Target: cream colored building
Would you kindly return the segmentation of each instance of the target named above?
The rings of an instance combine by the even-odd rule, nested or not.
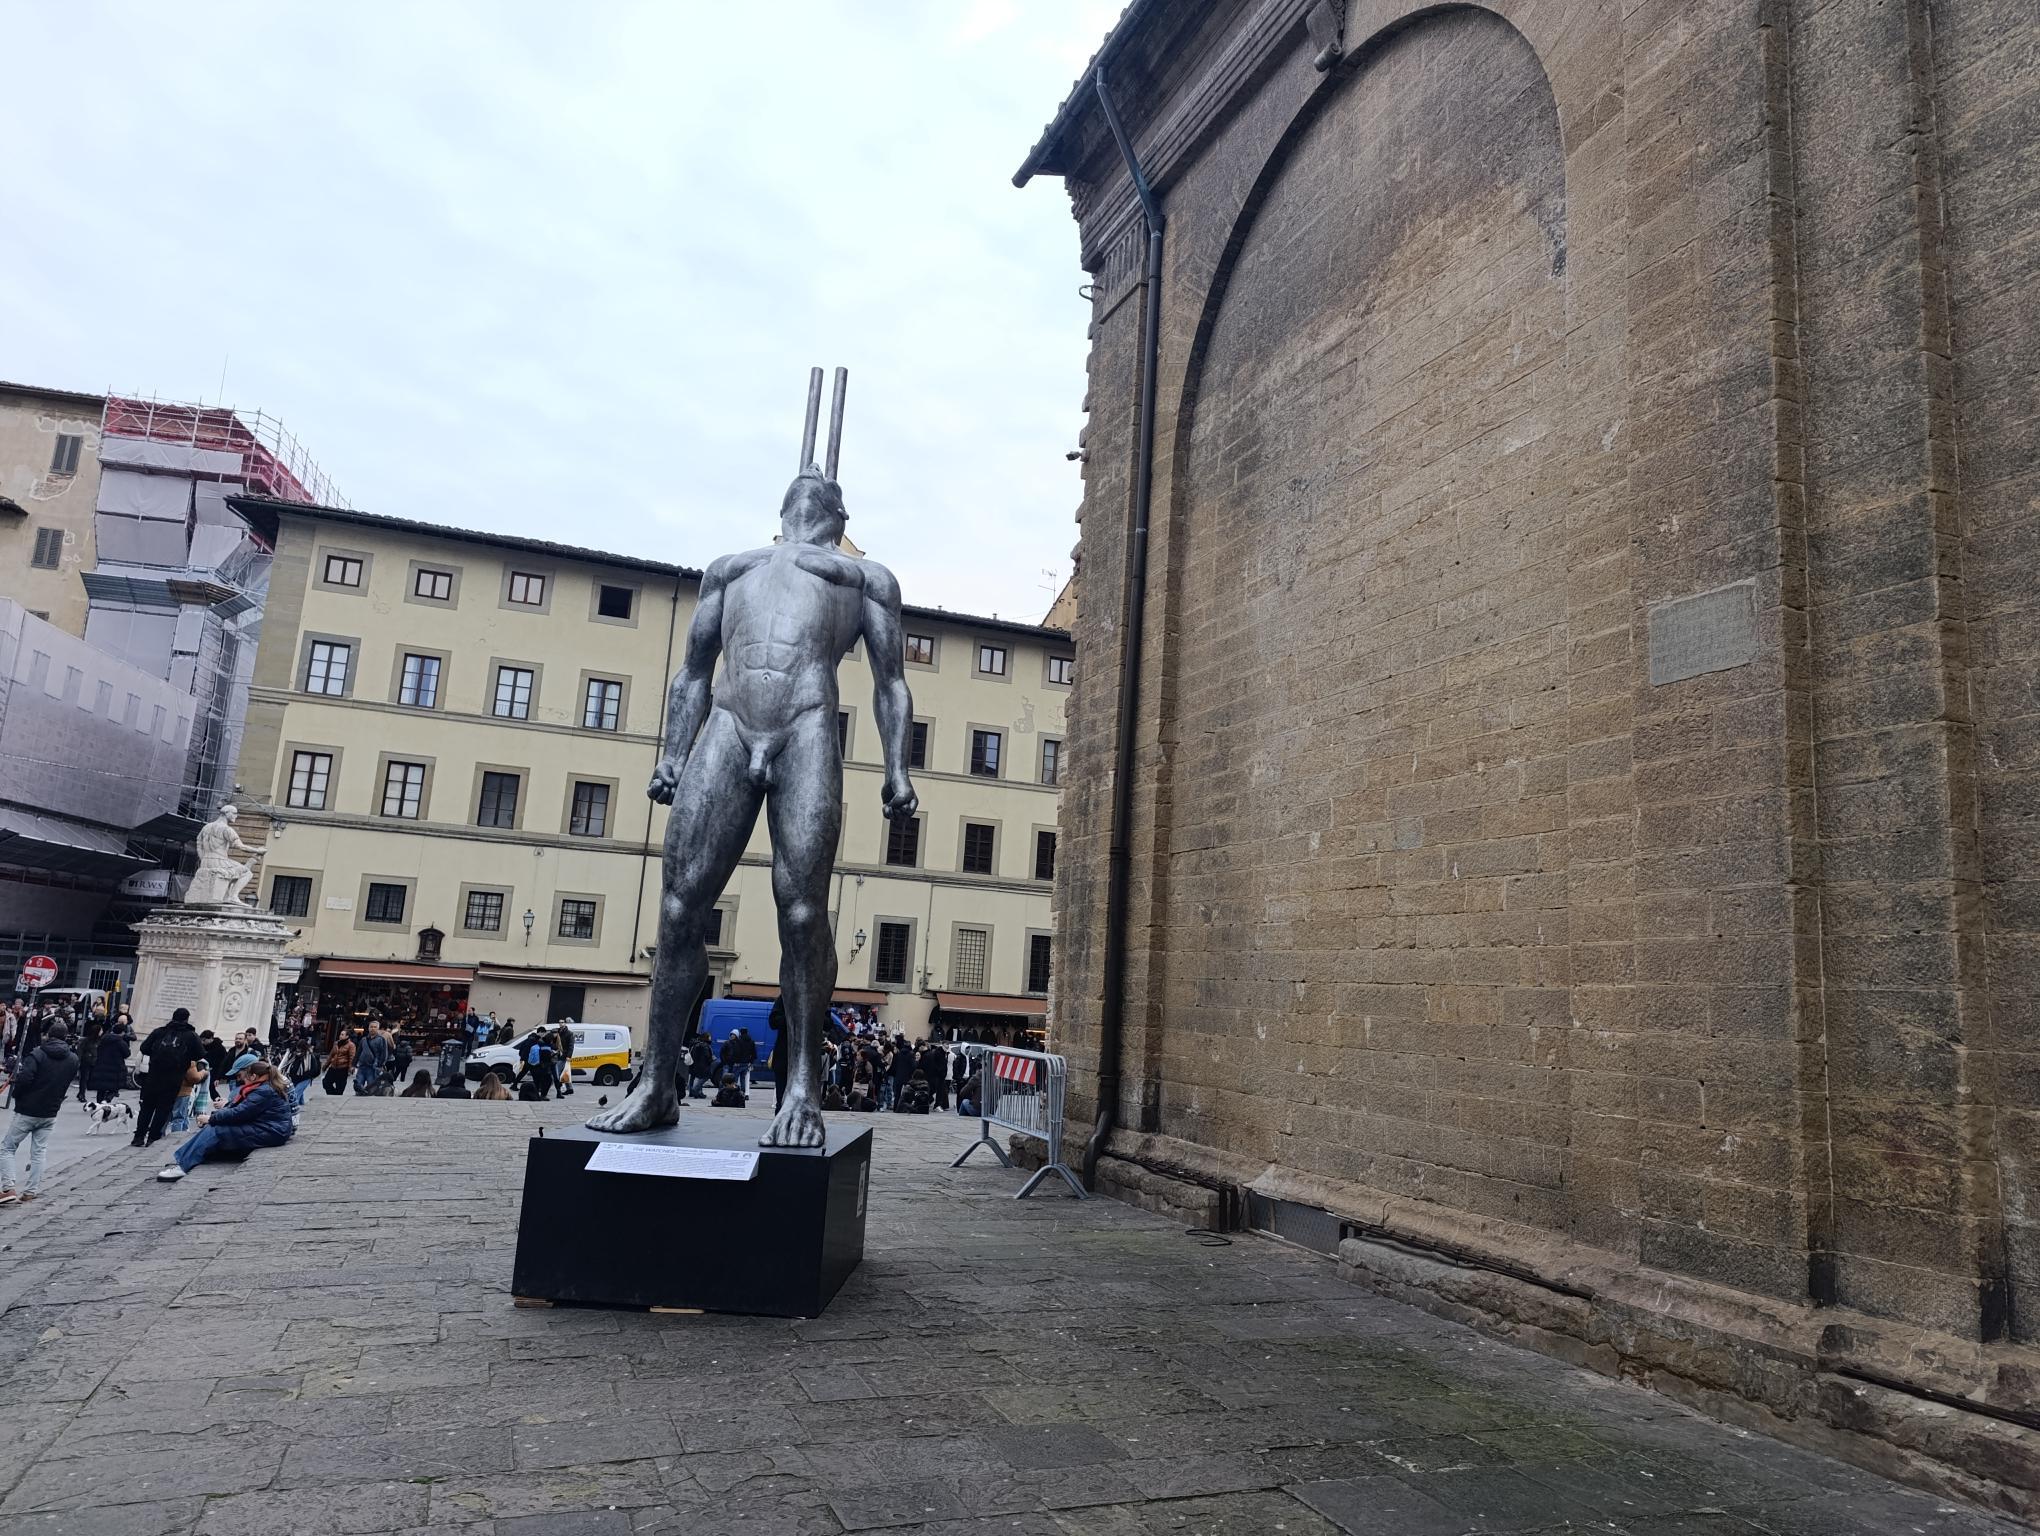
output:
[[[641,1025],[646,1015],[666,810],[647,799],[667,688],[695,606],[698,572],[667,564],[360,513],[257,499],[231,503],[276,550],[239,771],[244,836],[270,846],[258,881],[262,904],[299,925],[291,951],[306,963],[298,1001],[316,1000],[322,1022],[372,1005],[418,1016],[469,1005],[526,1023],[559,1016]],[[1071,644],[1063,631],[912,606],[905,611],[920,815],[897,833],[881,814],[882,762],[862,644],[841,665],[846,798],[843,840],[830,894],[842,1000],[873,1002],[900,1029],[983,1026],[1004,1034],[1039,1024],[1052,965],[1050,895]],[[712,961],[718,995],[775,996],[780,961],[763,818],[724,896]]]
[[[89,600],[80,574],[95,567],[94,522],[100,483],[99,445],[104,401],[101,396],[0,382],[0,572],[4,572],[4,595],[67,634],[84,637]]]

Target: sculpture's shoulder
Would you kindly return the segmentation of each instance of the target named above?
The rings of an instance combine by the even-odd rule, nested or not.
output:
[[[899,583],[893,573],[883,565],[867,559],[856,559],[851,562],[859,569],[865,593],[871,599],[896,610],[901,602]]]
[[[771,558],[773,550],[768,547],[721,556],[709,563],[703,575],[704,588],[725,586]]]

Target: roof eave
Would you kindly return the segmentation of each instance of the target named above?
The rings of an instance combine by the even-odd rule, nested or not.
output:
[[[1012,178],[1014,187],[1024,187],[1037,174],[1068,175],[1070,167],[1055,158],[1067,131],[1085,109],[1095,90],[1097,70],[1119,51],[1137,20],[1155,0],[1130,0]]]

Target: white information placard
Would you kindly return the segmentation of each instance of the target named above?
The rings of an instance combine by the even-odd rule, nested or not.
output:
[[[589,1170],[664,1177],[744,1181],[755,1178],[760,1154],[756,1149],[739,1150],[635,1144],[621,1141],[605,1141],[599,1144],[586,1165]]]

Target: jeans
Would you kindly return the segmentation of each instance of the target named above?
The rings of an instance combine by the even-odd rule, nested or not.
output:
[[[690,1098],[706,1098],[706,1089],[710,1079],[709,1075],[704,1073],[690,1073],[688,1080],[687,1091]]]
[[[890,1108],[895,1095],[895,1086],[893,1080],[889,1077],[880,1081],[878,1095],[878,1108],[882,1111]]]
[[[733,1069],[737,1078],[737,1083],[740,1091],[749,1094],[751,1083],[752,1067],[748,1064],[737,1066]]]
[[[14,1151],[24,1138],[32,1139],[25,1193],[38,1193],[46,1159],[47,1145],[54,1122],[54,1116],[42,1117],[27,1116],[17,1110],[7,1131],[0,1139],[0,1189],[15,1189]]]
[[[188,1174],[203,1161],[221,1138],[221,1133],[208,1124],[178,1147],[173,1154],[175,1162]]]

